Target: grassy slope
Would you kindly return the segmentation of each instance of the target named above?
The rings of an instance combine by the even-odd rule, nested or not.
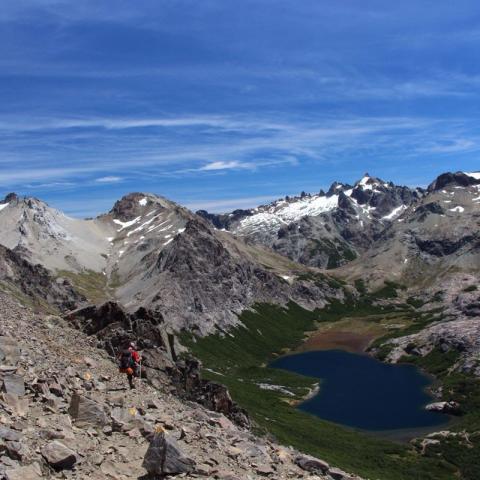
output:
[[[313,379],[262,366],[287,349],[296,347],[303,340],[305,331],[313,330],[319,322],[337,320],[347,315],[364,316],[395,312],[396,307],[375,307],[367,300],[354,304],[349,300],[345,305],[335,301],[328,309],[318,312],[309,312],[292,303],[287,309],[266,305],[258,305],[255,312],[244,312],[241,317],[244,327],[239,327],[226,336],[215,335],[200,339],[184,337],[184,341],[195,355],[201,359],[206,367],[205,376],[228,386],[234,399],[249,411],[260,430],[271,433],[283,444],[292,445],[301,450],[324,459],[347,470],[371,479],[394,480],[437,480],[454,478],[453,467],[440,459],[422,457],[408,446],[396,444],[375,438],[338,426],[297,410],[290,405],[292,398],[278,392],[262,390],[257,383],[268,383],[282,386],[294,393],[297,400],[312,386]],[[406,311],[412,311],[407,304]]]
[[[435,348],[431,353],[424,357],[412,356],[405,356],[402,360],[416,365],[435,375],[443,389],[442,399],[448,401],[452,400],[460,403],[462,415],[457,423],[450,429],[459,432],[467,432],[469,439],[467,443],[463,437],[452,437],[427,450],[427,455],[431,457],[441,456],[449,462],[457,466],[461,473],[461,478],[465,480],[480,480],[480,380],[468,374],[452,371],[451,368],[459,358],[459,352],[452,350],[443,352]]]
[[[73,284],[77,291],[85,296],[91,303],[102,303],[106,301],[110,298],[109,290],[107,284],[107,277],[100,273],[89,270],[81,273],[77,273],[65,270],[56,272],[58,276],[66,278]]]

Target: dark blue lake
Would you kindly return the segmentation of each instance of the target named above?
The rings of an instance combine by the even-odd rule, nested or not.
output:
[[[446,415],[425,411],[424,406],[434,400],[425,391],[431,380],[413,365],[395,365],[385,364],[365,355],[355,354],[339,350],[324,350],[307,352],[283,357],[273,362],[270,366],[321,379],[319,393],[298,406],[301,410],[314,414],[323,419],[355,428],[373,431],[404,429],[417,429],[445,424],[450,418]]]

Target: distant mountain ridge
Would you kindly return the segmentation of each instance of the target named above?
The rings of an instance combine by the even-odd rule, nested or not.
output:
[[[386,182],[367,173],[353,185],[334,182],[326,193],[322,191],[314,195],[303,193],[297,197],[289,197],[249,210],[237,210],[226,214],[216,215],[201,210],[196,213],[211,221],[217,228],[229,230],[254,242],[263,244],[295,261],[311,266],[322,268],[335,268],[352,260],[365,251],[383,229],[413,203],[422,197],[426,191],[422,189],[395,185],[391,182]]]
[[[307,308],[323,307],[327,299],[343,294],[341,289],[331,289],[331,280],[316,268],[329,269],[337,276],[350,280],[361,278],[378,285],[391,278],[419,285],[428,281],[442,282],[453,270],[470,272],[479,266],[480,173],[443,173],[426,189],[398,186],[367,174],[353,185],[334,182],[328,191],[285,198],[256,208],[219,215],[191,211],[161,196],[136,192],[127,195],[115,203],[111,211],[94,219],[73,219],[37,199],[9,194],[0,204],[0,242],[22,260],[41,265],[58,278],[69,278],[80,287],[80,293],[94,301],[109,300],[119,301],[129,312],[144,307],[154,311],[173,329],[187,328],[206,334],[218,328],[227,330],[238,321],[237,315],[257,302],[285,304],[292,300]]]
[[[286,280],[306,269],[260,246],[249,245],[229,234],[217,230],[201,217],[163,197],[136,192],[125,196],[117,201],[110,212],[89,220],[73,219],[35,198],[22,198],[10,193],[0,205],[0,243],[31,264],[41,264],[57,277],[71,279],[81,289],[81,293],[95,301],[110,300],[119,301],[129,312],[144,307],[155,312],[168,325],[176,330],[184,328],[204,334],[219,328],[227,330],[238,322],[237,315],[257,302],[285,304],[292,300],[308,308],[322,306],[329,288],[327,280],[324,287],[308,281],[292,283]]]

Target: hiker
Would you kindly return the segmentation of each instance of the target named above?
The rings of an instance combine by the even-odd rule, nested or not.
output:
[[[131,342],[128,347],[120,353],[119,358],[119,369],[121,373],[126,373],[128,380],[130,388],[133,389],[135,388],[134,379],[136,377],[140,377],[141,373],[141,364],[140,366],[141,359],[139,354],[135,343]]]

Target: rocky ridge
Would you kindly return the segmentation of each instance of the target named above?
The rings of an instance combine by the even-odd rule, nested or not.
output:
[[[216,215],[201,210],[197,213],[212,222],[216,228],[225,229],[254,242],[265,245],[295,261],[311,266],[323,268],[335,268],[355,258],[366,250],[383,229],[399,216],[402,212],[423,195],[423,190],[400,186],[366,174],[363,178],[353,185],[334,182],[327,192],[321,191],[317,194],[307,194],[303,192],[299,197],[286,197],[270,204],[247,210],[237,210],[231,213]]]
[[[157,475],[182,478],[247,479],[268,478],[357,479],[322,461],[253,436],[249,431],[238,427],[221,414],[209,411],[197,404],[181,400],[170,393],[167,379],[160,391],[140,380],[135,391],[127,391],[124,386],[126,382],[107,353],[97,348],[95,336],[88,337],[73,328],[61,317],[35,314],[6,295],[0,293],[0,381],[2,388],[0,399],[0,478],[7,480],[36,480],[44,478],[112,479],[153,478]]]
[[[68,274],[75,282],[96,279],[95,296],[120,302],[128,311],[133,312],[140,307],[153,311],[175,330],[186,328],[204,335],[218,328],[227,329],[238,322],[237,315],[257,302],[286,303],[292,299],[308,309],[324,306],[325,296],[322,286],[308,281],[297,283],[288,281],[297,272],[305,268],[260,246],[250,245],[228,233],[218,231],[202,218],[164,198],[152,194],[132,193],[117,202],[109,213],[92,220],[71,219],[36,199],[8,196],[1,205],[0,216],[1,223],[0,242],[14,249],[27,260],[40,263],[61,278]],[[329,285],[325,281],[325,292]]]

